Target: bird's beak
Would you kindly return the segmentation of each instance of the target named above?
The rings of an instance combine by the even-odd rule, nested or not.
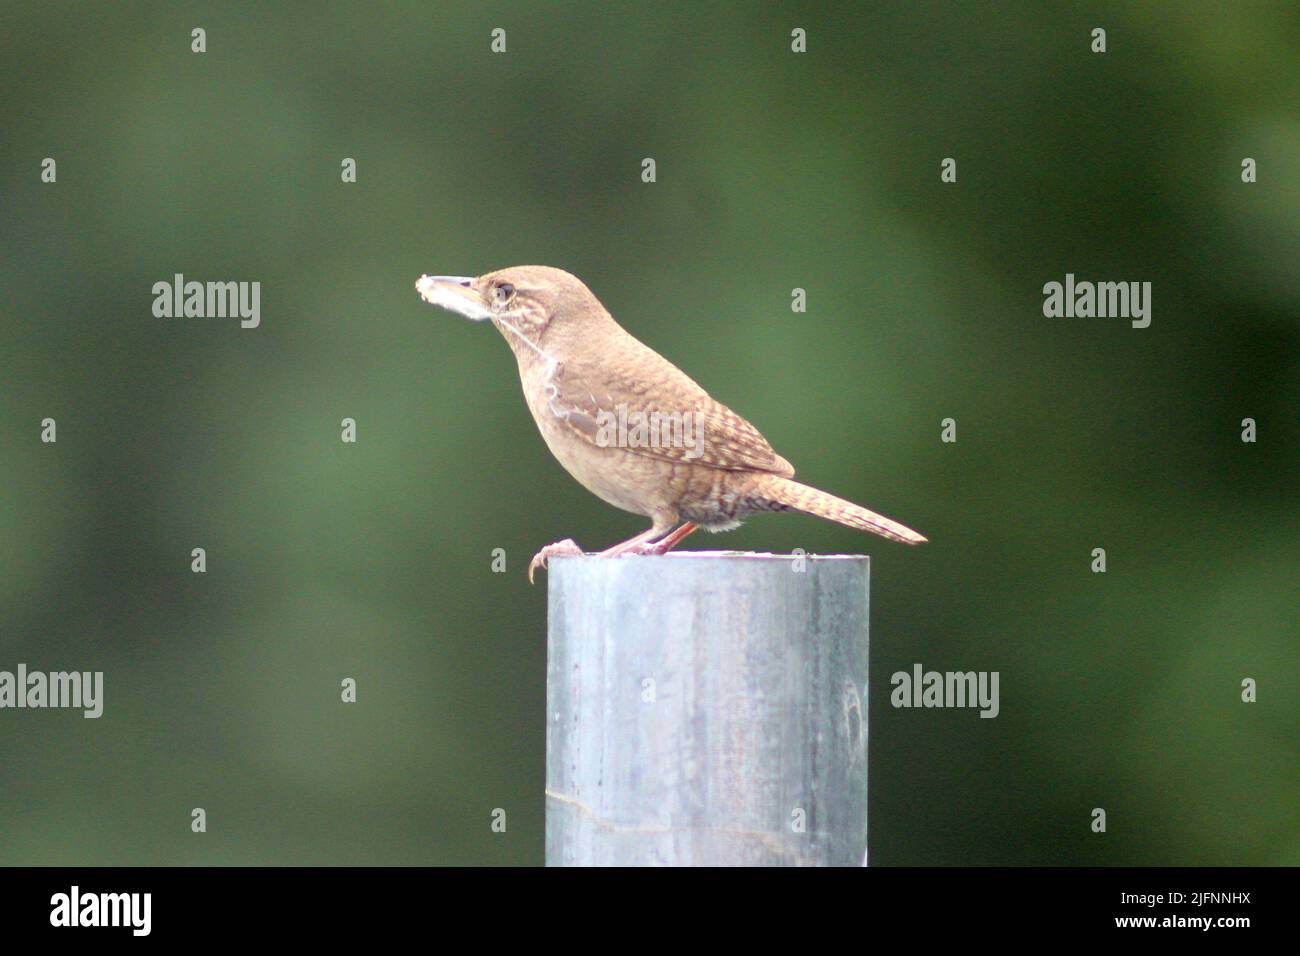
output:
[[[492,318],[492,313],[484,299],[473,287],[473,277],[444,276],[435,276],[423,275],[415,284],[418,292],[425,301],[463,316],[474,321],[484,321]]]

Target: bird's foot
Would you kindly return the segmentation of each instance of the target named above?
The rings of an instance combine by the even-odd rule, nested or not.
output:
[[[546,570],[548,559],[558,555],[562,556],[579,555],[584,553],[572,538],[564,540],[550,544],[541,549],[532,559],[528,568],[528,578],[531,585],[533,583],[535,571],[539,568]]]
[[[664,555],[691,533],[699,527],[696,523],[688,522],[657,540],[645,540],[643,535],[600,552],[600,556],[610,557],[630,555]]]
[[[643,542],[609,549],[608,552],[601,552],[601,556],[611,556],[615,557],[661,555],[667,553],[674,545],[661,542]]]

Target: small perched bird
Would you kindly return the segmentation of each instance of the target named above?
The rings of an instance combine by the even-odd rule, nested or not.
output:
[[[515,352],[526,402],[549,449],[570,474],[594,494],[618,508],[650,518],[650,529],[599,553],[603,556],[665,553],[700,526],[715,532],[736,528],[744,517],[757,512],[799,511],[911,545],[927,541],[920,533],[857,505],[793,480],[794,470],[750,423],[710,397],[697,383],[622,328],[581,280],[561,269],[542,266],[519,266],[473,277],[421,276],[415,287],[426,301],[475,321],[492,321]],[[544,547],[530,562],[528,578],[552,556],[583,553],[571,538]]]

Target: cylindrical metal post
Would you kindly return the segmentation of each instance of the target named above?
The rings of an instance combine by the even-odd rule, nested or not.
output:
[[[547,865],[862,865],[865,861],[867,822],[867,712],[869,559],[862,556],[815,557],[719,552],[685,552],[660,556],[554,558],[549,573],[546,858]]]

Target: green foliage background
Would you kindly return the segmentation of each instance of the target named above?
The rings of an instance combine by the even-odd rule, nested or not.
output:
[[[565,535],[601,547],[643,527],[587,494],[550,458],[523,406],[510,353],[496,334],[420,304],[411,285],[421,272],[476,273],[524,262],[563,266],[583,277],[624,325],[758,425],[805,480],[907,521],[933,540],[911,550],[801,516],[763,517],[703,547],[873,554],[872,863],[1299,864],[1297,453],[1300,194],[1296,7],[1281,3],[466,4],[4,3],[0,21],[0,668],[105,670],[106,715],[0,710],[0,864],[534,864],[542,862],[545,597],[522,573],[533,550]],[[888,674],[912,666],[1001,671],[1002,715],[890,709]],[[262,282],[262,327],[244,332],[235,320],[153,318],[151,285],[174,275]],[[1065,276],[1153,282],[1153,324],[1042,317],[1042,285]],[[341,677],[359,679],[359,703],[339,704]],[[209,833],[190,834],[190,808],[207,809]],[[358,420],[359,444],[339,442],[342,417]],[[1241,678],[1259,681],[1259,703],[1239,702]],[[808,30],[808,54],[788,51],[793,26]],[[939,420],[958,420],[958,444],[940,443]],[[1089,572],[1091,548],[1107,548],[1109,572]],[[1108,29],[1108,53],[1089,52],[1092,27]],[[495,26],[508,29],[508,54],[488,52]],[[358,159],[359,183],[340,183],[342,158]],[[791,288],[808,289],[808,313],[790,313]],[[58,160],[58,184],[38,181],[43,157]],[[39,442],[42,418],[58,420],[58,444]],[[207,575],[188,570],[195,546],[209,551]],[[958,159],[958,184],[938,180],[945,156]],[[1087,828],[1096,806],[1110,813],[1104,837]],[[207,29],[208,53],[190,53],[192,27]],[[1244,156],[1258,160],[1259,183],[1240,182]],[[1243,417],[1259,422],[1258,444],[1239,440]],[[644,156],[657,159],[658,183],[639,181]],[[508,551],[508,574],[489,572],[495,547]],[[508,833],[488,829],[495,807],[508,810]]]

